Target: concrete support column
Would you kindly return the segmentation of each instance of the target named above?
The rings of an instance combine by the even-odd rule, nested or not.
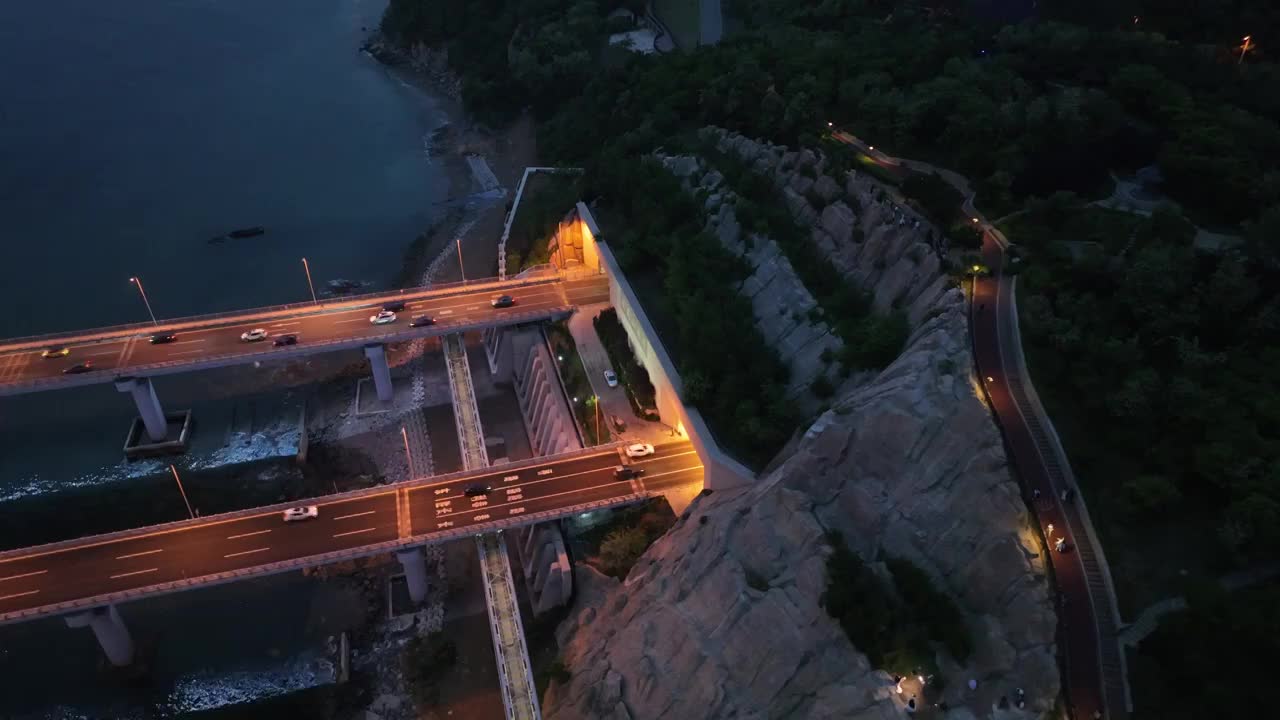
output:
[[[66,617],[65,622],[71,628],[90,627],[107,657],[114,666],[123,667],[132,663],[135,651],[134,643],[128,630],[114,605],[93,609]]]
[[[115,385],[118,391],[131,393],[138,411],[142,419],[148,435],[152,442],[159,442],[165,440],[167,433],[167,423],[164,411],[159,401],[151,381],[147,378],[123,378],[116,381]]]
[[[482,334],[483,342],[485,348],[491,374],[496,375],[499,369],[498,357],[502,340],[503,332],[503,328],[497,327],[489,327],[484,330]]]
[[[424,554],[420,548],[412,548],[407,550],[396,552],[396,556],[403,568],[410,597],[416,603],[424,602],[427,596],[429,586]]]
[[[393,390],[388,363],[386,357],[384,344],[371,344],[364,347],[364,352],[370,363],[378,399],[384,403],[392,400]]]

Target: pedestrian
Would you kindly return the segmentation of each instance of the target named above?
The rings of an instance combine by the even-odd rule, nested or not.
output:
[[[914,714],[917,708],[915,696],[912,696],[909,700],[907,704],[907,710],[908,714]]]
[[[1059,537],[1055,542],[1055,549],[1060,553],[1065,553],[1066,543],[1065,537]]]
[[[1039,500],[1041,496],[1041,492],[1038,488],[1034,488],[1036,489],[1033,489],[1033,499],[1038,500]]]
[[[974,679],[971,678],[968,682],[968,686],[971,691],[976,690],[978,686],[978,682]]]
[[[1046,534],[1050,536],[1052,536],[1054,531],[1054,526],[1051,522],[1047,526],[1047,530]]]

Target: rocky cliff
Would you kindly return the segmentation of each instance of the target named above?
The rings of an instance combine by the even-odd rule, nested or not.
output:
[[[573,673],[566,685],[553,685],[544,700],[544,716],[551,720],[586,718],[811,718],[874,719],[900,717],[916,685],[899,695],[890,676],[870,664],[820,604],[826,584],[827,530],[838,530],[863,558],[876,564],[886,553],[906,558],[925,570],[961,607],[976,649],[963,666],[940,652],[941,697],[949,709],[929,711],[952,720],[1038,717],[1050,709],[1059,689],[1054,644],[1055,621],[1037,541],[1007,465],[998,433],[974,383],[963,296],[946,278],[910,216],[877,199],[873,186],[854,176],[841,191],[860,208],[856,214],[829,186],[819,192],[833,200],[820,211],[812,206],[814,235],[845,270],[863,278],[881,308],[905,308],[914,328],[903,353],[891,366],[838,397],[783,460],[751,488],[702,496],[648,551],[622,584],[586,575],[576,608],[559,629],[563,660]],[[786,163],[777,149],[721,134],[763,169]],[[703,187],[711,170],[693,159],[673,170]],[[717,230],[729,223],[732,208],[714,203]],[[1019,688],[1026,692],[1026,708],[1000,704]],[[789,282],[779,261],[771,282]],[[820,162],[797,153],[790,163]],[[803,302],[803,285],[788,292]],[[854,226],[864,229],[865,240],[854,239]]]

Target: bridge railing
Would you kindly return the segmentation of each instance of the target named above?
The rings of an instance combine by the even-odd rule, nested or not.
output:
[[[439,543],[463,537],[552,520],[571,515],[637,503],[647,499],[657,493],[641,492],[608,499],[566,506],[559,508],[389,541],[189,578],[35,607],[0,614],[0,624],[16,622],[197,588],[227,583],[250,578],[282,573],[425,545]],[[306,501],[207,517],[194,523],[248,514],[258,514],[270,510],[280,511]],[[392,492],[390,485],[342,495],[359,496]],[[191,523],[185,521],[145,529],[149,531]],[[85,539],[76,542],[98,541],[106,535]],[[512,463],[501,467],[506,471],[519,463]],[[134,530],[112,535],[132,535]],[[454,476],[477,473],[455,473]],[[56,547],[57,543],[40,548]],[[538,458],[545,463],[548,457]],[[447,476],[437,476],[433,481]]]
[[[337,338],[277,348],[267,343],[261,344],[260,349],[249,350],[247,346],[221,353],[135,365],[100,372],[69,375],[58,375],[12,381],[0,384],[0,395],[44,387],[71,387],[101,383],[124,377],[163,375],[225,365],[230,360],[246,362],[254,359],[287,360],[323,352],[339,346],[356,347],[371,344],[405,341],[417,338],[443,335],[481,329],[497,324],[512,325],[570,314],[576,309],[570,305],[503,313],[497,323],[492,319],[433,325],[422,328],[409,328],[405,326],[385,325],[387,332],[350,338]]]
[[[461,291],[474,291],[489,287],[496,289],[516,288],[556,282],[559,278],[518,278],[510,280],[487,278],[446,283],[435,283],[426,287],[414,287],[391,291],[333,297],[318,303],[308,301],[180,317],[162,321],[158,324],[146,322],[129,323],[88,329],[0,339],[0,351],[20,350],[23,345],[38,347],[51,344],[59,340],[79,338],[89,335],[108,337],[133,334],[144,335],[196,325],[203,325],[215,320],[233,318],[250,319],[260,315],[309,309],[333,309],[392,301],[404,298],[418,298],[457,294]]]

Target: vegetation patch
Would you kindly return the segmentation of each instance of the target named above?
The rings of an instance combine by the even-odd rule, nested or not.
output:
[[[827,560],[828,584],[821,602],[831,617],[838,621],[853,645],[867,655],[873,666],[900,675],[916,673],[937,674],[935,644],[940,644],[953,657],[962,662],[971,653],[972,642],[960,611],[949,597],[936,589],[924,571],[905,560],[890,557],[886,561],[891,579],[883,578],[849,548],[838,531],[827,534],[833,553]]]
[[[659,419],[656,407],[656,391],[644,367],[640,365],[631,349],[626,332],[617,316],[617,311],[613,308],[608,308],[593,319],[593,326],[605,349],[613,368],[625,390],[633,411],[638,418],[655,421]]]
[[[682,49],[691,50],[699,46],[700,34],[700,0],[654,0],[653,5],[655,13],[672,34],[677,46]]]
[[[530,175],[512,223],[506,246],[508,275],[513,275],[526,268],[551,262],[552,245],[551,241],[557,231],[559,223],[581,197],[581,181],[578,175],[535,173]]]
[[[571,409],[589,447],[610,442],[611,434],[608,419],[601,416],[598,398],[595,394],[572,336],[563,321],[546,325],[546,331],[558,372],[568,394]]]
[[[657,498],[641,504],[614,511],[614,515],[608,522],[574,534],[575,549],[579,556],[602,573],[618,578],[625,578],[644,551],[659,537],[666,533],[677,520],[665,500]]]
[[[415,704],[420,707],[427,707],[436,703],[439,698],[441,682],[455,665],[457,658],[457,650],[453,643],[440,633],[434,633],[427,635],[418,635],[411,638],[401,650],[401,666],[406,686],[410,692]]]

